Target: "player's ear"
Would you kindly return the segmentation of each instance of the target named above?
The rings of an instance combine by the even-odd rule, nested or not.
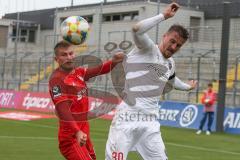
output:
[[[58,61],[58,59],[56,55],[55,54],[54,59],[57,63]]]
[[[163,36],[164,39],[167,35],[167,33],[164,33]]]
[[[169,33],[164,33],[162,37],[161,43],[162,42],[164,42],[166,37],[167,37],[167,34]]]

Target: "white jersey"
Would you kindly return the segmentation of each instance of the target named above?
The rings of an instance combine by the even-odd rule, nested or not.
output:
[[[158,122],[159,114],[159,109],[158,104],[159,98],[169,77],[174,74],[175,67],[173,58],[165,59],[160,52],[157,45],[152,45],[149,49],[141,50],[134,48],[127,56],[123,63],[126,76],[123,101],[118,107],[111,126],[108,139],[106,146],[106,160],[113,160],[115,156],[120,157],[120,159],[126,160],[129,151],[137,151],[144,160],[167,160],[167,156],[165,150],[165,146],[161,137],[160,128],[160,123]]]
[[[125,107],[125,111],[131,110],[139,112],[148,113],[152,113],[154,114],[159,112],[158,105],[159,98],[163,91],[166,83],[171,75],[173,75],[175,71],[175,64],[173,58],[164,58],[158,47],[148,36],[145,32],[146,32],[156,24],[163,20],[164,20],[164,16],[161,14],[151,20],[152,25],[149,26],[148,20],[141,24],[138,31],[133,33],[133,38],[136,46],[126,57],[123,63],[124,70],[126,79],[125,80],[124,94],[123,100],[119,108]]]
[[[164,20],[164,16],[161,14],[139,22],[133,28],[133,36],[136,46],[126,57],[123,63],[123,67],[125,72],[125,85],[123,93],[123,101],[118,107],[110,128],[108,139],[106,146],[106,156],[105,160],[112,160],[116,158],[126,160],[129,151],[137,151],[144,160],[167,160],[167,156],[165,151],[165,147],[161,137],[160,129],[160,125],[158,120],[159,116],[159,109],[158,105],[159,97],[163,92],[166,84],[174,75],[175,71],[175,64],[173,59],[171,58],[166,59],[160,51],[158,47],[145,33],[157,24]],[[182,87],[182,83],[175,77],[173,80],[175,85],[176,78],[181,86],[178,88],[190,88],[187,84]]]
[[[130,110],[140,111],[146,113],[150,113],[158,111],[158,106],[157,104],[159,100],[159,96],[162,94],[164,87],[170,76],[174,74],[175,70],[175,64],[173,58],[167,58],[169,59],[164,58],[157,45],[153,44],[151,47],[141,50],[135,47],[127,56],[127,57],[123,63],[126,78],[124,92],[123,105],[127,104]]]

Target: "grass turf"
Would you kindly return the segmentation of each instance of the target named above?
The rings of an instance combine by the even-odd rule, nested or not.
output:
[[[45,119],[26,122],[24,121],[20,121],[0,119],[0,160],[44,160],[48,159],[55,160],[62,160],[64,159],[60,154],[58,150],[57,133],[57,119]],[[196,135],[194,130],[165,127],[162,126],[161,129],[163,138],[167,149],[169,160],[239,160],[240,154],[240,136],[220,133],[214,133],[208,137],[204,134],[200,135]],[[106,143],[110,122],[106,120],[97,119],[91,121],[91,134],[98,160],[104,160],[105,145]],[[135,153],[130,153],[127,160],[141,160],[141,157]]]

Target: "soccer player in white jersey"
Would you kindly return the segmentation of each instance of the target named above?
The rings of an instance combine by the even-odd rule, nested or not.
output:
[[[125,85],[121,104],[117,108],[114,118],[111,125],[106,146],[106,160],[126,160],[129,151],[137,151],[144,160],[167,160],[167,156],[165,152],[165,147],[162,138],[161,138],[159,118],[159,107],[158,105],[159,97],[164,91],[165,83],[171,83],[175,89],[188,91],[195,88],[197,81],[190,81],[189,83],[185,83],[175,76],[175,64],[172,55],[178,51],[188,38],[188,33],[186,29],[180,25],[172,25],[169,29],[163,36],[159,45],[156,45],[148,36],[146,32],[162,21],[174,16],[180,6],[176,3],[172,3],[168,5],[163,13],[158,15],[141,21],[134,25],[132,29],[134,41],[136,46],[130,53],[128,53],[123,63],[123,67],[125,72]]]

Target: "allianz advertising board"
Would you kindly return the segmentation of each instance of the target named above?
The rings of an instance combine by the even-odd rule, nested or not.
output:
[[[166,101],[162,101],[164,102],[159,102],[160,112],[159,110],[160,116],[160,121],[161,125],[177,127],[183,128],[198,129],[201,120],[203,116],[203,105],[198,105],[186,103],[176,102]],[[240,108],[230,108],[226,107],[225,109],[224,122],[224,129],[226,133],[240,134]],[[214,115],[214,119],[212,127],[212,131],[216,131],[216,112]],[[207,122],[206,121],[204,128],[205,131],[207,126]]]

